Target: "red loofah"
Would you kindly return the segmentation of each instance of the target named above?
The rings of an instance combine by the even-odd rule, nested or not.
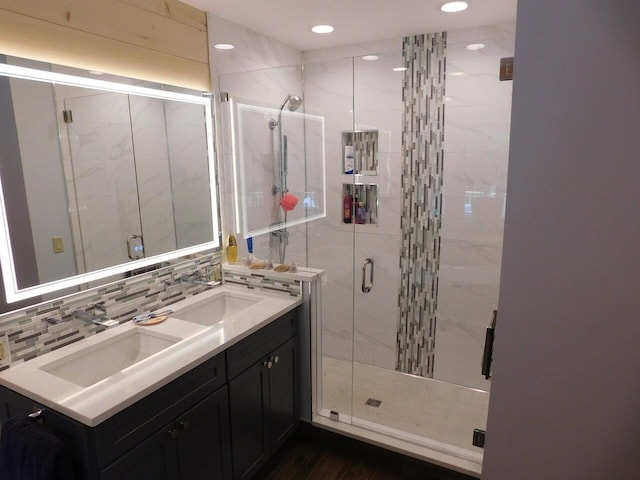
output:
[[[289,211],[293,210],[296,206],[298,202],[298,198],[295,195],[291,194],[285,194],[280,201],[280,205],[285,211]]]

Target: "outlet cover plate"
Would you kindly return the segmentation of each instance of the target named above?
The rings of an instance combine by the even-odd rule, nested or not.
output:
[[[7,334],[3,334],[5,335],[0,336],[0,367],[8,365],[11,363],[11,359],[8,339]]]

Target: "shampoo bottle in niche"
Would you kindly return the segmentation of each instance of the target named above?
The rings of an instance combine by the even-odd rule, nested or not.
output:
[[[367,213],[366,204],[364,201],[358,201],[360,202],[356,202],[356,221],[355,223],[361,224],[365,224],[366,222]]]
[[[344,174],[354,174],[354,163],[355,165],[354,156],[354,147],[349,145],[345,145],[344,150]]]
[[[343,223],[352,223],[352,207],[353,203],[351,195],[348,191],[345,194],[343,201]]]
[[[235,236],[232,234],[228,237],[226,250],[227,262],[230,264],[236,264],[238,261],[238,249],[237,242]]]

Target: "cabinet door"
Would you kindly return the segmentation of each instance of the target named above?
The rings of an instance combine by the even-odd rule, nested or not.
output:
[[[187,412],[177,420],[176,425],[180,433],[177,438],[178,454],[180,469],[180,478],[184,480],[201,480],[222,479],[227,480],[231,478],[231,455],[229,426],[228,393],[227,388],[223,387]]]
[[[296,378],[297,346],[296,336],[273,351],[270,357],[274,363],[269,370],[270,435],[272,451],[277,450],[295,430],[298,424],[297,382]]]
[[[166,480],[175,480],[179,479],[178,460],[174,436],[178,433],[173,431],[173,424],[162,429],[108,467],[101,471],[100,480],[139,480],[143,479]]]
[[[249,368],[229,382],[229,391],[231,422],[233,472],[233,479],[243,479],[250,478],[265,461],[269,453],[269,440],[267,427],[268,415],[268,370],[261,360]]]

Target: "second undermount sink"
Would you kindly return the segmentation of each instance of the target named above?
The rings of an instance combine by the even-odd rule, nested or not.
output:
[[[143,330],[147,327],[138,327],[94,344],[40,367],[44,371],[82,387],[87,387],[126,369],[180,341],[180,338],[162,334],[149,330]]]
[[[232,292],[224,291],[202,300],[179,309],[175,310],[172,316],[178,319],[206,326],[211,326],[253,305],[262,300],[261,297],[243,294],[239,294]]]

